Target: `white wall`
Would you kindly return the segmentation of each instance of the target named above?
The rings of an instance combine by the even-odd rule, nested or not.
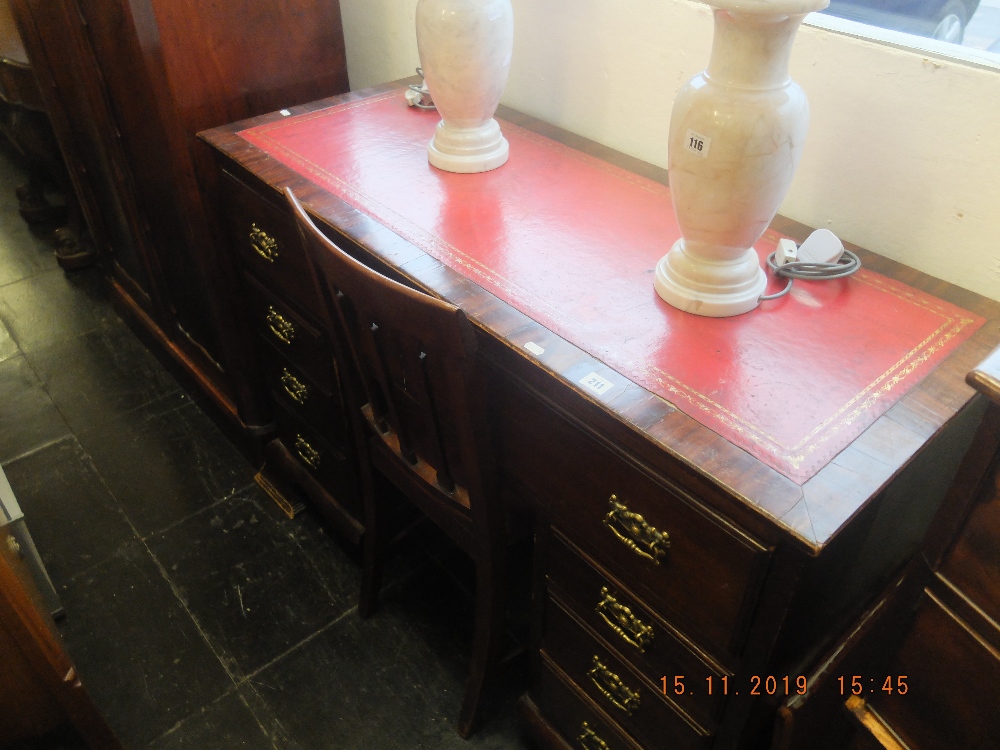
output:
[[[803,159],[781,213],[812,226],[827,226],[846,240],[1000,301],[1000,71],[940,59],[805,25],[799,32],[792,58],[792,74],[811,99],[812,123]],[[666,138],[673,96],[683,83],[707,64],[712,34],[711,13],[706,6],[684,0],[515,0],[515,51],[503,103],[647,161],[666,167]],[[412,74],[418,62],[413,28],[416,0],[341,0],[351,84],[354,90]]]

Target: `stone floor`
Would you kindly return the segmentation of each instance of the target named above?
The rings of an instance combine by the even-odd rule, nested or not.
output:
[[[254,468],[112,310],[98,269],[65,273],[56,266],[46,231],[30,231],[17,214],[13,188],[25,177],[11,150],[0,147],[0,459],[65,608],[61,630],[86,686],[127,748],[432,748],[520,748],[512,708],[523,676],[511,674],[484,727],[467,743],[454,732],[465,675],[471,614],[467,564],[429,531],[409,544],[393,567],[379,614],[361,622],[354,607],[360,578],[356,553],[339,544],[312,515],[286,519],[253,482]]]

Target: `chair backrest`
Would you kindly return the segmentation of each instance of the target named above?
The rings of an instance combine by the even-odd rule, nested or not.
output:
[[[327,321],[331,337],[342,336],[362,382],[367,403],[362,409],[380,437],[400,453],[416,479],[432,483],[465,506],[495,491],[495,477],[476,360],[477,347],[473,327],[461,309],[383,276],[346,253],[319,231],[289,188],[285,194],[295,214],[318,289],[324,297],[327,309],[336,311]]]

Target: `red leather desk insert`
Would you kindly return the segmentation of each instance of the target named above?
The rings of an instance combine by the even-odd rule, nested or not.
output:
[[[653,290],[653,266],[679,236],[668,188],[507,122],[500,122],[512,149],[507,165],[481,175],[454,175],[428,166],[425,152],[439,115],[408,108],[400,93],[394,92],[243,130],[242,137],[618,371],[800,484],[817,472],[984,322],[980,317],[864,268],[846,281],[796,283],[791,294],[739,317],[715,320],[682,313],[662,302]],[[769,231],[755,247],[763,259],[774,248],[779,235]]]

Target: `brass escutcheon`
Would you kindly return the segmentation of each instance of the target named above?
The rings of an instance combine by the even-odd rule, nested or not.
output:
[[[659,564],[670,545],[669,535],[648,524],[640,514],[628,510],[626,506],[618,501],[616,495],[611,495],[609,500],[610,508],[604,519],[604,523],[618,539],[637,554]]]
[[[640,694],[626,686],[619,676],[615,674],[602,664],[599,657],[595,655],[592,660],[593,668],[587,673],[593,683],[604,696],[614,705],[631,716],[635,709],[639,706]]]
[[[284,367],[280,380],[283,387],[290,398],[301,405],[305,404],[309,397],[309,390],[308,386],[300,381],[286,368]]]
[[[256,253],[268,262],[273,263],[279,256],[278,248],[276,240],[252,223],[249,235],[251,244]]]
[[[12,536],[7,536],[7,544],[12,553],[16,555],[20,559],[24,559],[24,554],[20,545],[18,541]]]
[[[269,306],[269,310],[266,319],[273,334],[281,341],[286,344],[291,344],[295,337],[296,333],[293,324],[280,314],[273,306]]]
[[[626,642],[635,647],[641,652],[652,642],[654,635],[653,627],[644,623],[634,615],[629,607],[620,603],[609,591],[608,587],[602,587],[601,592],[602,598],[596,606],[595,611],[614,632]]]
[[[582,734],[576,739],[584,750],[609,750],[609,746],[595,733],[586,721],[583,721],[581,726]]]
[[[311,468],[315,470],[319,468],[321,464],[321,454],[310,445],[301,434],[297,434],[294,446],[300,458]]]

